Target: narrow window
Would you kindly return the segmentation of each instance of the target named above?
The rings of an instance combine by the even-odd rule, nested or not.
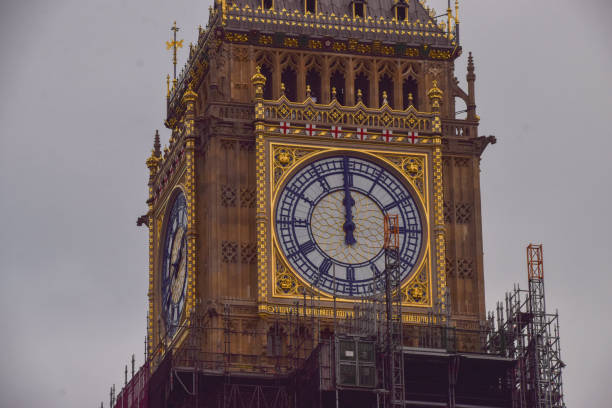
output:
[[[383,104],[383,92],[386,92],[387,96],[387,102],[392,109],[394,106],[394,85],[393,81],[390,76],[385,73],[380,77],[379,84],[380,99],[379,103],[381,107]]]
[[[262,0],[262,7],[264,10],[268,10],[273,8],[273,0]]]
[[[360,73],[356,76],[354,84],[355,96],[355,101],[358,102],[358,92],[360,89],[362,96],[362,101],[365,106],[369,106],[369,91],[370,83],[369,79],[367,75],[363,73]]]
[[[288,100],[295,102],[297,99],[297,75],[294,69],[290,67],[286,67],[283,71],[281,75],[281,81],[285,86],[285,94]]]
[[[341,105],[345,105],[345,91],[346,81],[344,75],[339,71],[335,71],[331,77],[330,86],[331,84],[330,91],[336,88],[336,98]]]
[[[396,9],[396,19],[399,21],[405,21],[407,18],[407,8],[403,6],[397,6]]]
[[[364,18],[365,16],[365,4],[360,2],[357,2],[357,1],[353,3],[354,13],[354,18],[360,17],[358,18]]]
[[[402,90],[403,101],[404,109],[406,109],[412,104],[418,110],[418,89],[417,82],[413,77],[409,77],[404,80]],[[411,99],[412,97],[412,103]]]
[[[273,86],[272,81],[273,80],[271,68],[267,65],[265,65],[265,64],[261,66],[261,74],[266,77],[266,81],[263,92],[263,98],[267,100],[269,100],[273,98],[272,93]]]
[[[305,12],[308,13],[316,14],[316,0],[305,0]]]
[[[311,90],[311,97],[315,102],[320,101],[321,93],[321,78],[319,74],[316,70],[312,69],[307,72],[306,79],[306,84],[310,86]]]

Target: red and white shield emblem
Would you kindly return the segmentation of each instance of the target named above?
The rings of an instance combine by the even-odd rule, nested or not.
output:
[[[286,135],[287,134],[289,133],[290,125],[290,123],[286,122],[280,122],[280,124],[279,128],[281,133]]]
[[[362,140],[362,141],[367,139],[367,129],[363,128],[358,128],[357,130],[357,134],[360,140]]]
[[[415,144],[418,140],[418,132],[414,132],[414,130],[408,137],[408,138],[410,141],[410,143]]]
[[[342,128],[339,126],[332,126],[331,131],[332,136],[337,139],[341,137],[342,133]]]
[[[305,130],[306,128],[306,134],[309,136],[315,136],[316,134],[316,126],[312,124],[307,124]]]
[[[391,130],[385,129],[382,132],[382,137],[384,141],[388,143],[392,141],[393,139],[393,133]]]

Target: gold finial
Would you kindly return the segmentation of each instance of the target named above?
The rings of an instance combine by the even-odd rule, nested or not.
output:
[[[337,91],[336,87],[332,87],[332,100],[338,99],[337,98]]]
[[[363,96],[362,91],[363,90],[359,89],[358,88],[357,95],[358,102],[362,102],[362,98]]]
[[[440,102],[442,98],[443,94],[443,91],[438,88],[437,85],[437,80],[433,80],[432,87],[428,92],[428,96],[430,99],[431,105],[434,112],[439,112],[440,108]]]
[[[409,106],[412,106],[413,104],[413,94],[411,93],[408,94]]]
[[[285,94],[286,88],[284,83],[281,83],[281,96],[284,96]]]
[[[258,64],[258,66],[256,66],[256,73],[252,76],[251,80],[254,85],[257,85],[261,83],[262,87],[266,82],[266,78],[261,72],[261,68]]]
[[[459,22],[458,9],[459,11],[459,4],[458,0],[455,0],[455,24],[458,24]]]
[[[168,74],[166,79],[167,85],[167,99],[169,99],[170,95],[170,75]]]
[[[154,145],[150,157],[146,161],[146,165],[150,171],[151,177],[156,174],[158,165],[161,160],[160,142],[159,133],[157,129],[154,138]]]
[[[448,21],[447,24],[447,37],[450,38],[451,32],[451,26],[452,14],[450,4],[450,0],[448,1],[447,16]]]
[[[263,98],[263,89],[267,80],[265,76],[261,73],[261,68],[258,64],[258,66],[256,66],[256,73],[252,76],[251,80],[253,85],[255,88],[255,96],[258,100]]]
[[[181,29],[176,26],[176,20],[170,30],[173,31],[173,41],[166,41],[167,50],[173,49],[174,78],[176,79],[177,52],[177,48],[183,48],[183,40],[177,41],[177,32]]]
[[[306,97],[309,98],[311,97],[311,89],[310,85],[307,84],[306,87]]]

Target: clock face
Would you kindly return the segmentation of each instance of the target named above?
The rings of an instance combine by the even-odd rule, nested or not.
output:
[[[423,243],[423,224],[415,200],[407,187],[393,174],[380,165],[362,158],[346,155],[338,155],[313,161],[291,176],[279,194],[275,212],[275,228],[281,250],[292,268],[308,283],[324,291],[346,297],[367,296],[377,291],[377,284],[385,268],[384,249],[384,215],[398,215],[400,232],[399,236],[400,276],[402,280],[409,276],[416,266]]]
[[[181,193],[175,199],[171,210],[169,214],[166,229],[163,251],[162,282],[162,308],[168,335],[174,334],[179,323],[184,309],[186,293],[187,269],[187,251],[186,240],[187,218],[186,203],[184,195]]]

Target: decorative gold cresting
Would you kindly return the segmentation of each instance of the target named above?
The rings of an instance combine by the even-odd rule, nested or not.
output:
[[[188,265],[188,280],[186,310],[186,317],[188,318],[195,307],[196,297],[195,277],[196,271],[197,230],[196,207],[195,154],[195,142],[196,138],[195,129],[195,105],[198,95],[194,92],[190,83],[181,100],[185,105],[184,127],[186,162],[186,178],[185,183],[188,223],[187,235]]]

